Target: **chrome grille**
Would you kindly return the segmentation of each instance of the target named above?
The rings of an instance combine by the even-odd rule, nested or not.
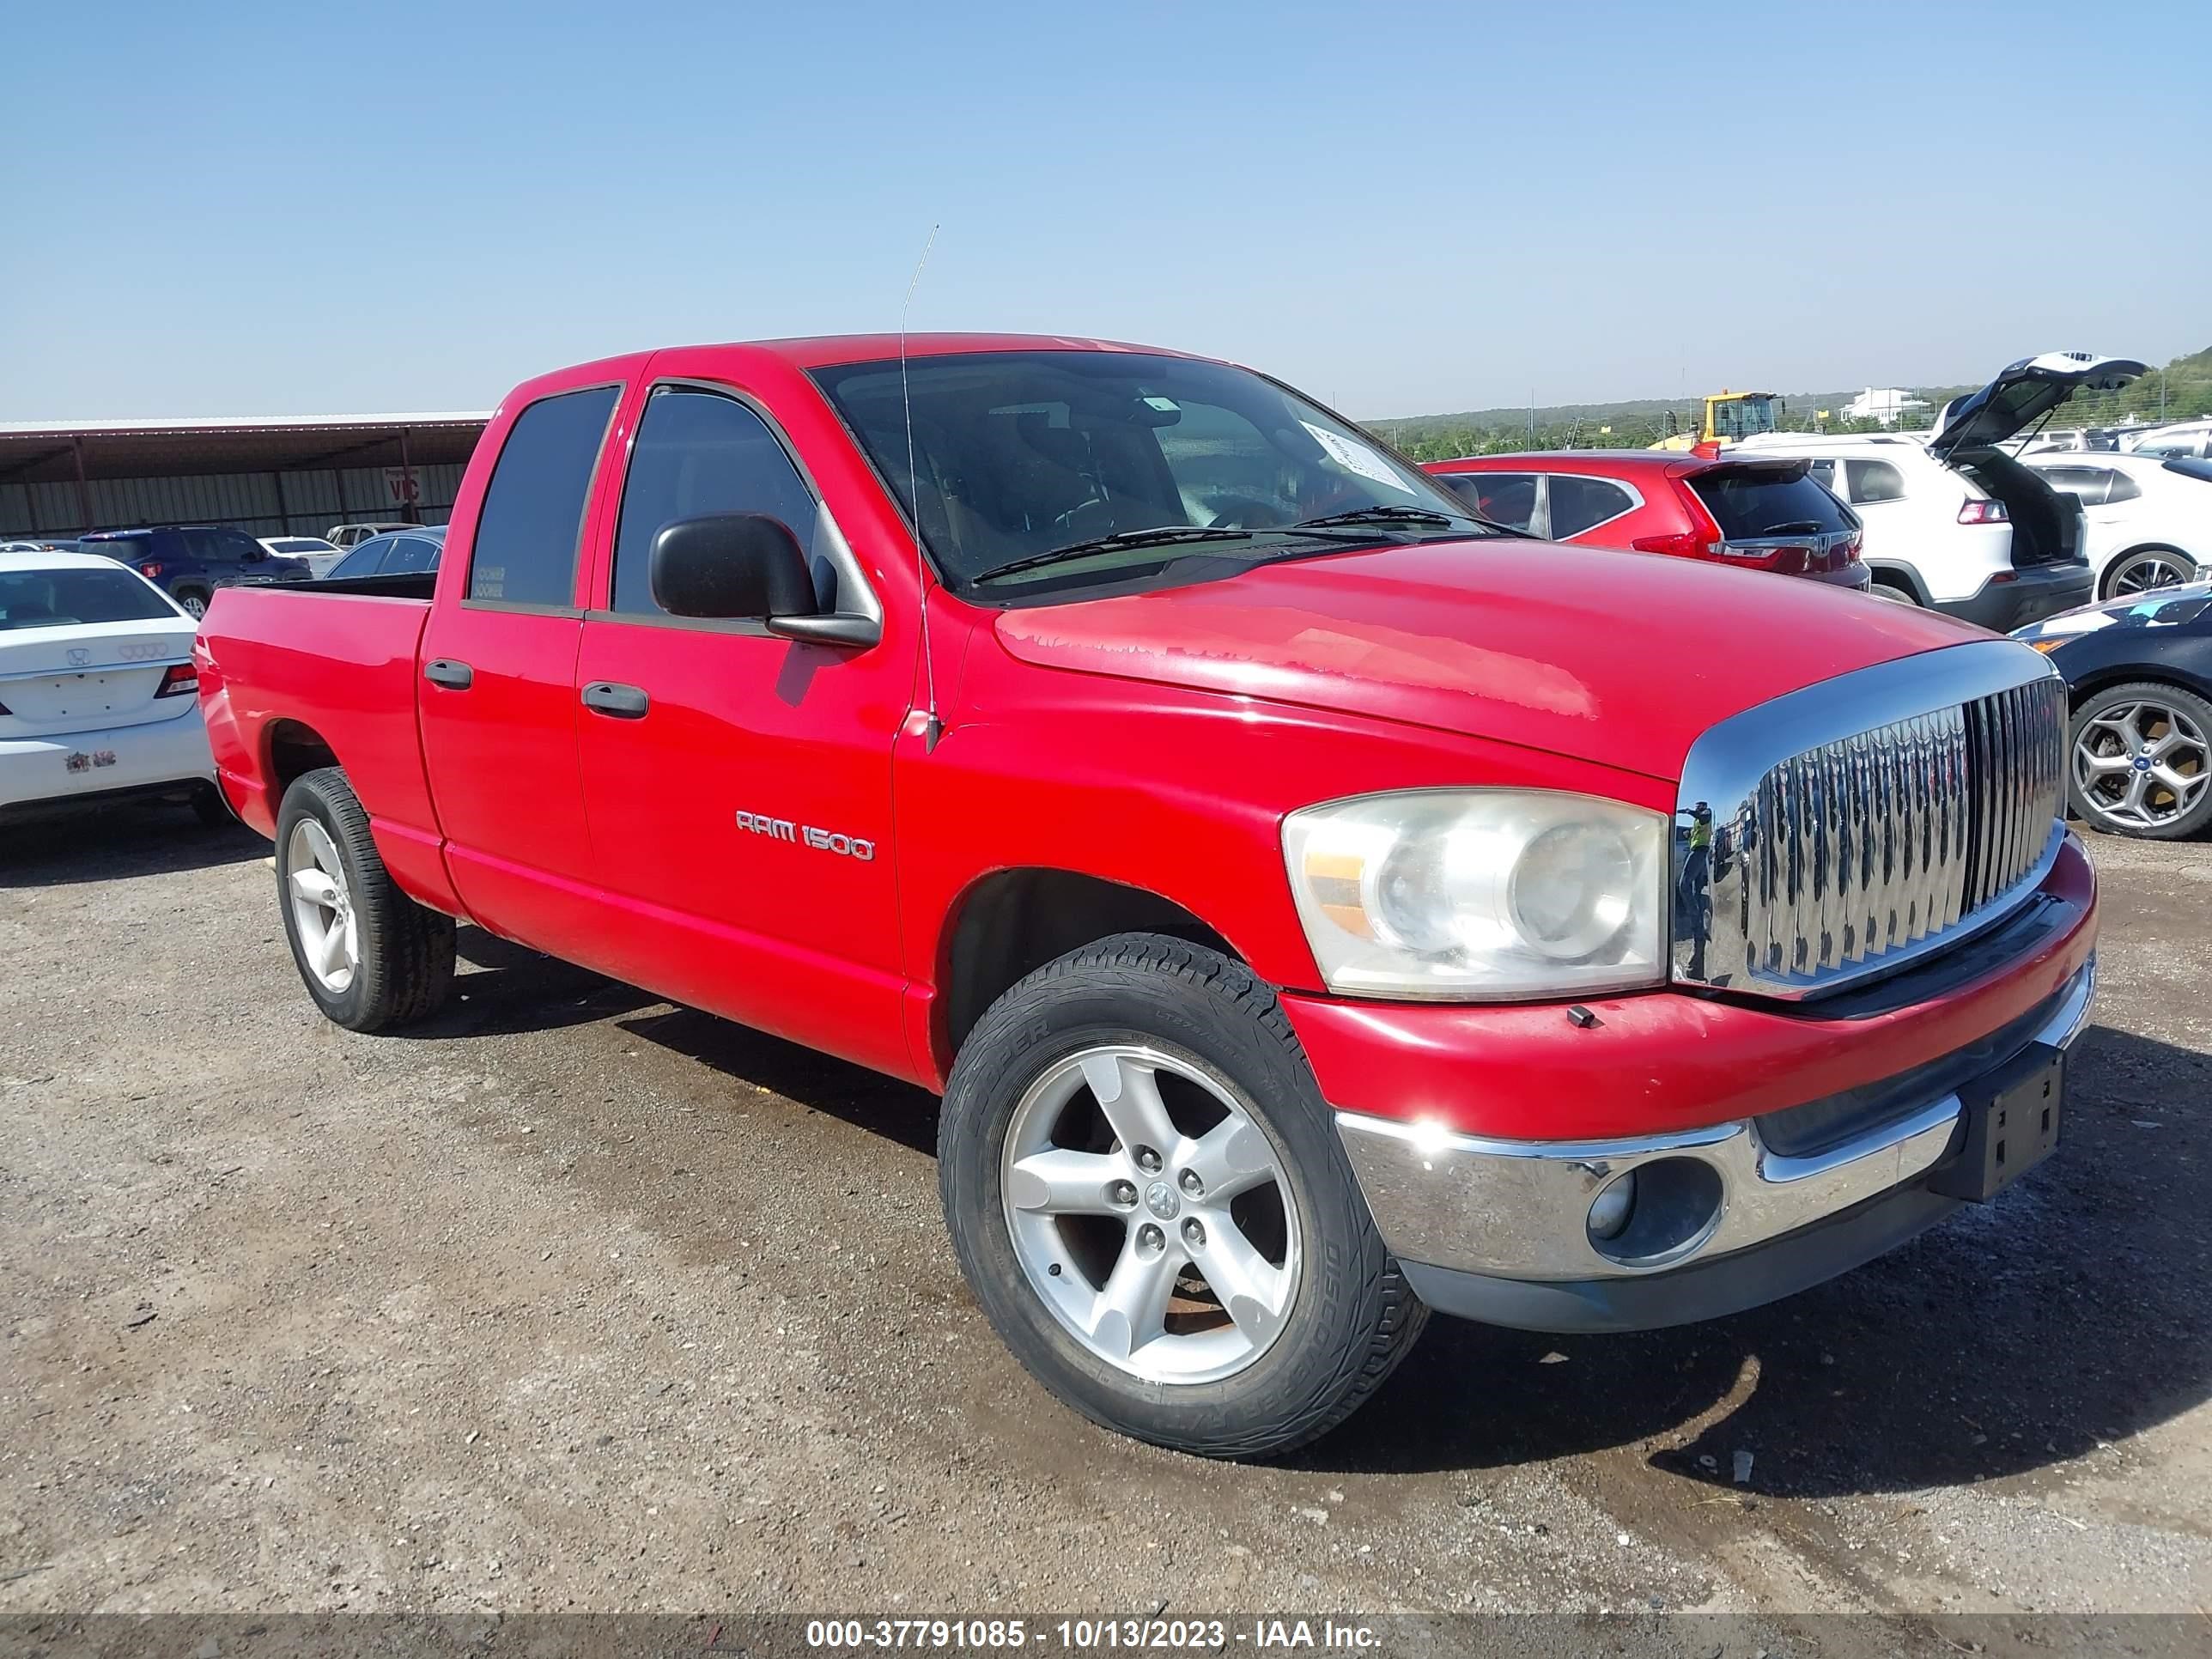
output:
[[[2009,683],[1797,747],[1761,768],[1735,755],[1741,790],[1709,794],[1693,750],[1676,828],[1675,978],[1800,997],[1899,965],[2005,908],[2054,856],[2062,793],[2065,709],[2063,684],[2021,646],[1992,641],[1930,655],[2004,653],[1975,660]],[[1856,675],[1810,690],[1844,698]],[[1964,683],[1972,690],[1993,677],[1984,671]],[[1925,667],[1908,678],[1917,685],[1931,674]]]

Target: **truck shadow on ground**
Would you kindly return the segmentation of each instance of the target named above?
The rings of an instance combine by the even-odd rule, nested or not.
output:
[[[193,872],[268,857],[270,844],[243,824],[203,825],[189,805],[151,800],[128,802],[49,818],[0,826],[0,888],[29,888],[77,884],[101,880]]]
[[[1492,1468],[1638,1447],[1650,1468],[1712,1486],[1715,1499],[1838,1496],[1957,1485],[2031,1473],[2159,1425],[2212,1397],[2212,1235],[2193,1182],[2212,1162],[2212,1056],[2097,1026],[2074,1053],[2064,1140],[2054,1158],[1988,1206],[1971,1206],[1899,1251],[1797,1297],[1723,1321],[1633,1336],[1568,1337],[1517,1333],[1440,1318],[1384,1390],[1340,1430],[1286,1461],[1290,1468],[1348,1474],[1434,1474]],[[732,1079],[927,1156],[933,1152],[937,1103],[925,1091],[709,1014],[686,1008],[463,927],[465,1000],[410,1033],[434,1037],[548,1029],[600,1020]],[[1751,1455],[1747,1480],[1735,1481],[1739,1452]]]
[[[2198,1184],[2212,1158],[2212,1056],[2100,1027],[2087,1034],[2069,1065],[2068,1115],[2059,1152],[1990,1206],[1969,1207],[1900,1250],[1797,1297],[1723,1321],[1633,1336],[1547,1337],[1439,1320],[1381,1395],[1340,1431],[1291,1461],[1316,1470],[1399,1473],[1502,1466],[1662,1440],[1648,1465],[1744,1496],[1824,1497],[1960,1485],[2029,1473],[2163,1423],[2212,1396],[2212,1243]],[[1736,1482],[1741,1452],[1751,1457],[1747,1479]]]

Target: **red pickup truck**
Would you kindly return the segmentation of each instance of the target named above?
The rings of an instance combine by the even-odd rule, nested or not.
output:
[[[2089,1006],[2095,926],[2092,868],[2060,817],[2063,686],[2037,653],[1935,614],[1698,565],[1504,536],[1376,439],[1277,382],[1223,362],[1077,338],[878,337],[657,350],[546,375],[507,398],[470,463],[434,574],[218,592],[196,651],[207,724],[228,799],[276,846],[276,899],[307,990],[333,1021],[361,1031],[432,1014],[452,982],[456,920],[939,1091],[941,1194],[960,1264],[996,1329],[1047,1387],[1103,1424],[1168,1445],[1229,1456],[1284,1451],[1340,1422],[1406,1355],[1431,1310],[1546,1331],[1644,1328],[1740,1310],[1860,1264],[2036,1164],[2059,1136],[2064,1051]]]

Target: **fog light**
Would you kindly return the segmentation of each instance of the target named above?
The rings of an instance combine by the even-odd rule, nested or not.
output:
[[[1632,1171],[1619,1177],[1601,1191],[1589,1212],[1588,1229],[1593,1239],[1610,1240],[1618,1237],[1628,1223],[1634,1206],[1636,1193],[1636,1175]]]

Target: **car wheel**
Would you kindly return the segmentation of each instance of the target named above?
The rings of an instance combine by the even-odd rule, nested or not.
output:
[[[370,835],[368,817],[338,768],[307,772],[292,783],[282,799],[276,825],[278,897],[289,943],[307,990],[331,1020],[352,1030],[370,1031],[425,1017],[443,1005],[455,969],[453,920],[415,903],[392,883]]]
[[[173,596],[180,607],[196,619],[204,618],[209,603],[207,594],[197,589],[186,589],[179,592]]]
[[[2196,580],[2197,570],[2195,562],[2187,555],[2166,546],[2131,550],[2113,562],[2106,577],[2102,594],[2106,599]]]
[[[2069,796],[2075,814],[2094,829],[2138,837],[2166,840],[2191,836],[2212,821],[2212,703],[2176,685],[2140,681],[2107,688],[2087,699],[2073,715],[2069,742]]]
[[[1132,933],[1107,939],[1048,963],[1002,995],[962,1046],[945,1096],[939,1133],[940,1191],[955,1249],[969,1284],[997,1332],[1024,1366],[1060,1400],[1103,1425],[1164,1446],[1217,1457],[1279,1455],[1324,1434],[1359,1407],[1411,1349],[1428,1316],[1378,1235],[1298,1042],[1270,990],[1230,957],[1171,938]]]
[[[1867,591],[1871,597],[1904,605],[1917,606],[1919,602],[1916,595],[1908,588],[1884,580],[1875,580],[1869,586]]]

